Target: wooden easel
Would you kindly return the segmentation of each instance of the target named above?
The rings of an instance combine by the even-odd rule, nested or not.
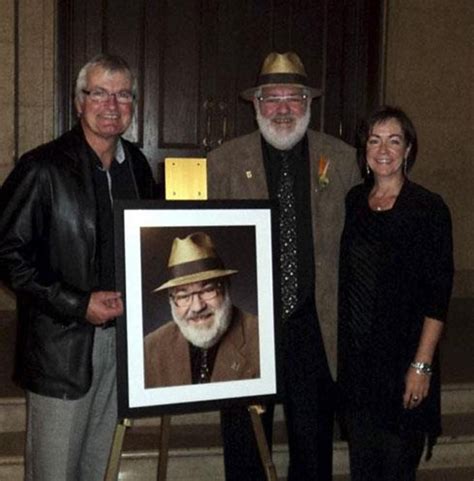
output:
[[[259,451],[261,461],[265,471],[267,481],[277,481],[277,476],[275,467],[271,457],[271,455],[262,423],[261,416],[265,411],[265,407],[261,405],[252,405],[248,407]]]
[[[123,447],[123,442],[125,435],[126,429],[132,426],[134,422],[130,419],[126,418],[118,422],[115,431],[113,441],[105,477],[103,481],[117,481],[120,467],[120,459]],[[168,461],[169,441],[171,417],[170,415],[161,415],[158,462],[157,481],[165,481]]]
[[[132,426],[132,420],[125,418],[118,423],[115,429],[114,437],[112,446],[110,454],[105,477],[103,481],[116,481],[118,478],[120,464],[120,460],[126,428]]]
[[[277,481],[276,469],[273,463],[261,420],[261,414],[265,413],[265,408],[260,405],[250,405],[248,409],[251,419],[261,460],[265,471],[267,481]],[[120,467],[120,461],[126,429],[132,426],[132,420],[127,418],[122,420],[117,424],[115,432],[107,469],[104,481],[117,481]],[[166,481],[167,472],[171,419],[170,415],[161,415],[159,447],[157,477],[157,481]]]
[[[165,163],[166,187],[166,200],[207,200],[207,175],[205,158],[166,158]],[[267,481],[277,481],[276,469],[273,463],[260,416],[266,411],[262,405],[252,405],[248,408],[259,451],[260,456],[266,475]],[[117,424],[115,432],[111,451],[104,481],[117,481],[124,438],[126,429],[132,425],[132,419],[123,419]],[[166,481],[171,420],[171,415],[161,415],[157,477],[157,481]]]

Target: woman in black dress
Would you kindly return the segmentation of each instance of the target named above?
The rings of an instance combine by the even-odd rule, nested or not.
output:
[[[412,122],[401,109],[383,106],[370,116],[361,132],[359,161],[366,175],[366,181],[349,192],[346,199],[346,221],[341,243],[339,333],[339,366],[338,381],[342,398],[342,417],[348,438],[352,481],[414,481],[426,439],[430,450],[440,432],[440,385],[438,344],[446,317],[452,285],[453,271],[451,224],[450,213],[440,196],[410,181],[407,175],[415,161],[417,150],[417,136]]]

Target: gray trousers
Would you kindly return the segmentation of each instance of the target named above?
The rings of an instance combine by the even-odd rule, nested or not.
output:
[[[66,400],[43,396],[27,391],[27,431],[25,481],[103,481],[117,419],[115,338],[115,328],[103,329],[96,327],[93,352],[93,378],[91,388],[85,396],[77,400]]]

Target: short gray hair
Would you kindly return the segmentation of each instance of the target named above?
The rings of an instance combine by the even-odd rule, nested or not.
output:
[[[82,67],[77,76],[75,87],[75,100],[81,102],[84,97],[83,90],[87,88],[87,76],[90,70],[96,67],[100,67],[109,73],[121,72],[130,78],[132,85],[132,93],[135,99],[136,98],[137,92],[137,85],[136,78],[128,64],[123,58],[119,56],[102,53],[95,56]]]

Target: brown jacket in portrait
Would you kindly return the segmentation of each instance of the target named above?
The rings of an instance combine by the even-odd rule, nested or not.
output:
[[[228,330],[220,341],[210,382],[229,381],[258,378],[260,374],[258,320],[256,316],[243,312],[234,306],[231,324]],[[189,343],[183,336],[175,322],[171,321],[145,336],[145,388],[183,385],[192,384],[190,354]]]

